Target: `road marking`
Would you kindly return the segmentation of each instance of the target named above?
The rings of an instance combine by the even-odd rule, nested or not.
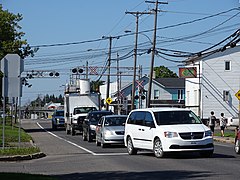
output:
[[[42,129],[51,135],[70,144],[89,153],[95,156],[105,156],[120,155],[125,155],[128,153],[98,153],[98,154],[91,151],[77,144],[63,138],[58,136],[57,135],[53,133],[48,131],[42,127],[39,123],[38,121],[37,124],[41,129]]]

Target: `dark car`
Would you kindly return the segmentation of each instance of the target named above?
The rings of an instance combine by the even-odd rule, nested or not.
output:
[[[56,130],[58,127],[64,127],[65,120],[64,119],[64,110],[57,110],[53,113],[52,118],[52,129]]]
[[[94,141],[92,140],[96,138],[96,134],[95,129],[96,131],[96,126],[98,123],[98,122],[102,116],[111,115],[114,113],[112,111],[108,111],[104,110],[105,111],[93,111],[88,113],[86,117],[86,119],[84,119],[82,126],[83,128],[83,132],[82,137],[83,135],[83,140],[85,141],[87,140],[89,142]]]

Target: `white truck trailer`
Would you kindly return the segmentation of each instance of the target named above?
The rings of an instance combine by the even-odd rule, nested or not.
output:
[[[90,83],[88,79],[79,79],[76,84],[72,85],[66,85],[65,93],[64,98],[64,114],[66,133],[68,134],[75,135],[77,130],[81,132],[82,130],[82,123],[86,116],[88,112],[101,109],[100,108],[100,97],[99,93],[91,93],[90,90]]]

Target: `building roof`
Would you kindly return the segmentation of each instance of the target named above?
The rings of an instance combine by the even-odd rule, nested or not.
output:
[[[185,88],[185,79],[183,78],[156,78],[158,79],[153,79],[157,82],[166,88]]]

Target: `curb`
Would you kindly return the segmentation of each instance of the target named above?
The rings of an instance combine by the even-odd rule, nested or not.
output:
[[[6,156],[0,157],[0,161],[20,161],[27,160],[38,159],[46,156],[47,155],[41,152],[38,153],[36,153],[29,155],[22,155],[10,156]]]
[[[235,139],[233,138],[227,138],[229,137],[223,138],[218,138],[214,137],[214,139],[213,137],[214,141],[228,143],[235,144]]]

